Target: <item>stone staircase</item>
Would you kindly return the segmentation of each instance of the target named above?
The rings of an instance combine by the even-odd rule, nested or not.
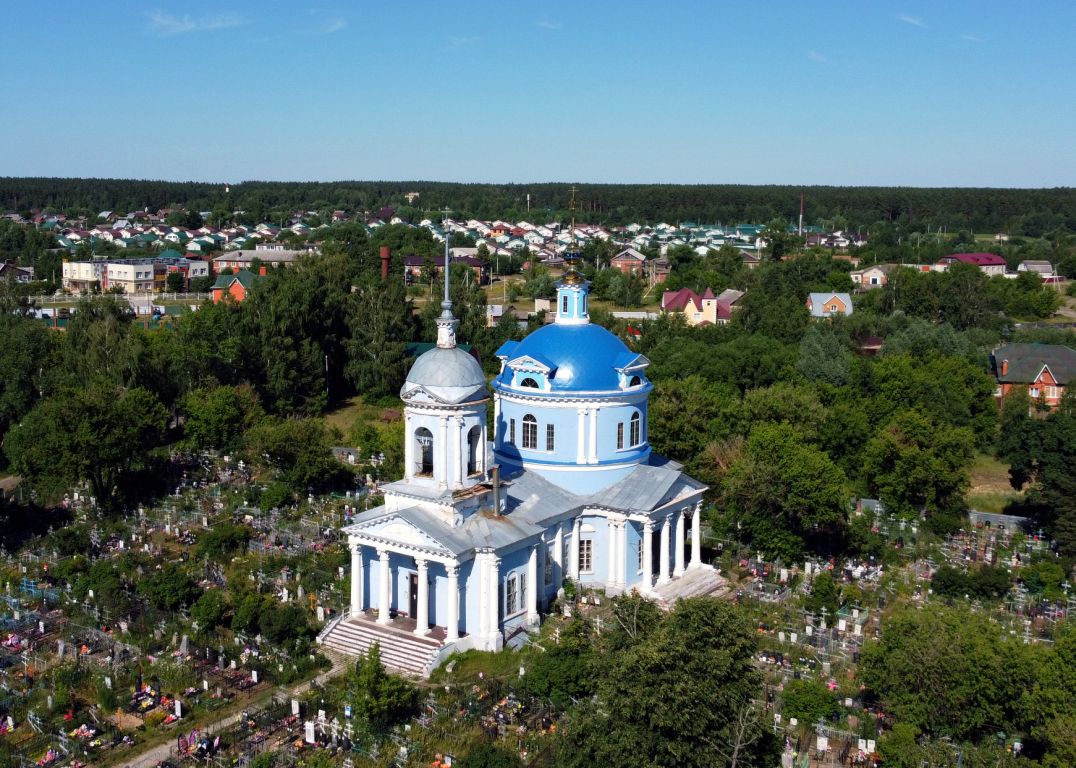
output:
[[[654,588],[654,593],[658,604],[665,608],[670,608],[679,599],[703,596],[724,597],[731,591],[726,579],[720,575],[718,571],[708,566],[690,568],[680,577],[671,580]]]
[[[375,642],[379,644],[382,663],[386,668],[416,677],[426,677],[432,669],[432,663],[443,644],[437,639],[417,636],[410,632],[389,626],[384,626],[363,618],[346,618],[328,629],[317,641],[326,648],[352,656],[366,655]]]

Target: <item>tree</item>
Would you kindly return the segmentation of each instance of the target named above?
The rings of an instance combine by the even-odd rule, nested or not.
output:
[[[706,597],[680,600],[658,628],[621,653],[611,654],[601,675],[596,700],[581,707],[568,721],[563,743],[557,754],[557,764],[566,768],[600,765],[672,765],[689,767],[728,764],[728,754],[736,753],[735,763],[740,767],[770,765],[773,745],[758,720],[738,717],[759,693],[760,675],[751,662],[756,642],[753,631],[731,605]]]
[[[788,232],[788,224],[784,219],[776,218],[770,221],[760,235],[761,239],[765,242],[765,253],[772,261],[779,261],[793,249],[797,238]]]
[[[180,293],[185,291],[187,287],[185,274],[177,270],[167,274],[166,281],[166,291],[174,293]]]
[[[950,608],[931,603],[924,607],[901,608],[883,620],[881,639],[867,642],[862,652],[860,674],[868,688],[899,721],[908,723],[931,736],[949,736],[959,739],[976,739],[1001,730],[1013,732],[1018,717],[1017,704],[1022,692],[1030,685],[1032,672],[1023,643],[1018,638],[1012,638],[984,615],[964,607]]]
[[[799,346],[799,358],[796,365],[798,371],[811,381],[819,381],[841,386],[848,383],[851,375],[851,355],[837,337],[830,325],[816,322],[808,329]]]
[[[308,490],[321,491],[338,485],[348,477],[347,471],[331,452],[329,434],[323,421],[316,419],[286,419],[268,416],[247,433],[247,444],[255,455],[262,457],[279,472],[280,478],[293,492],[300,493]]]
[[[745,445],[742,457],[733,465],[725,479],[724,487],[726,507],[747,540],[767,553],[791,561],[800,559],[808,550],[824,552],[840,544],[846,524],[848,498],[845,475],[822,450],[806,445],[789,425],[761,424],[752,431]]]
[[[50,331],[40,323],[29,318],[14,315],[12,306],[0,300],[0,337],[5,340],[0,346],[0,443],[9,429],[21,419],[32,407],[40,395],[52,345],[49,337]]]
[[[137,587],[138,592],[148,599],[151,604],[162,610],[175,611],[181,607],[190,606],[202,593],[197,585],[178,563],[169,563],[160,570],[139,581]]]
[[[679,460],[689,460],[697,456],[709,442],[732,434],[734,425],[730,416],[738,406],[736,390],[711,383],[699,375],[660,380],[656,383],[649,410],[649,440],[656,451]]]
[[[12,465],[37,490],[48,498],[58,498],[78,481],[86,481],[99,506],[109,511],[117,511],[121,502],[121,480],[134,469],[145,464],[148,452],[160,443],[166,426],[167,412],[154,395],[142,388],[124,389],[102,379],[95,379],[82,388],[62,390],[39,403],[9,435],[4,447]]]
[[[352,294],[346,319],[351,334],[344,344],[348,356],[344,374],[359,393],[372,397],[396,396],[405,377],[409,362],[405,355],[406,342],[413,339],[415,330],[411,304],[405,299],[405,289],[400,281],[391,279],[386,284],[380,281],[363,283]]]
[[[821,615],[823,610],[827,611],[825,615],[832,619],[836,614],[840,606],[840,591],[830,571],[824,571],[813,578],[809,595],[806,600],[804,606],[810,612]]]
[[[207,635],[212,634],[215,629],[224,625],[228,609],[228,603],[224,592],[219,589],[208,589],[192,604],[190,614],[192,619],[198,622],[199,631]]]
[[[783,714],[786,718],[797,718],[802,724],[811,724],[828,721],[830,717],[841,710],[836,695],[823,682],[806,679],[794,679],[785,684],[782,694]]]
[[[196,448],[203,449],[229,450],[236,448],[244,432],[261,418],[262,410],[256,392],[248,385],[203,388],[190,392],[184,400],[184,409],[187,413],[184,429],[186,437]]]
[[[974,452],[974,439],[970,429],[935,423],[917,411],[905,411],[898,414],[872,438],[865,448],[862,460],[862,474],[870,491],[883,501],[888,510],[899,515],[912,516],[924,511],[929,515],[953,516],[963,512],[964,494],[968,486],[967,466]]]
[[[388,674],[382,665],[379,644],[374,643],[366,655],[358,659],[348,677],[348,689],[353,692],[355,699],[354,711],[357,718],[367,720],[377,733],[411,717],[415,712],[418,702],[418,690],[403,678]]]

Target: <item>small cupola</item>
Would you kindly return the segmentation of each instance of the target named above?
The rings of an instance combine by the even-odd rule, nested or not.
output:
[[[589,283],[572,265],[557,284],[557,303],[556,322],[560,324],[589,324]]]

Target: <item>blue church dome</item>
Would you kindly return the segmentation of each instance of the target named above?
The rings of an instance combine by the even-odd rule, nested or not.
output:
[[[534,331],[518,343],[508,342],[498,352],[498,356],[511,360],[528,356],[554,371],[548,382],[552,391],[572,391],[582,392],[620,390],[620,370],[640,356],[631,352],[619,338],[601,326],[593,324],[568,324],[554,323]],[[495,381],[502,386],[511,386],[513,373],[507,366]]]

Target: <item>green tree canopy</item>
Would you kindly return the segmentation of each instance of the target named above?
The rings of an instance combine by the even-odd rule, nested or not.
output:
[[[824,552],[839,544],[844,535],[849,497],[844,474],[823,451],[804,443],[799,435],[788,425],[762,424],[753,430],[744,447],[743,455],[732,467],[725,479],[724,489],[727,508],[747,541],[770,555],[789,561],[799,560],[808,550]]]
[[[87,482],[93,495],[105,510],[116,510],[121,503],[121,480],[132,470],[145,464],[150,450],[160,444],[164,432],[168,413],[154,395],[141,388],[125,389],[99,377],[82,388],[62,390],[40,402],[9,434],[4,447],[14,468],[22,475],[46,498],[57,499],[79,481]]]

